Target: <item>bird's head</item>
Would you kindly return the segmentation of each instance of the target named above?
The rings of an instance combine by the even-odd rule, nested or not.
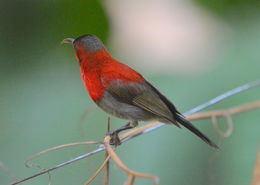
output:
[[[68,43],[72,44],[74,48],[76,51],[81,50],[88,53],[93,52],[100,50],[106,49],[105,48],[105,47],[102,42],[101,42],[99,38],[98,39],[95,35],[87,34],[82,36],[81,36],[75,39],[71,38],[67,38],[62,41],[61,43]]]

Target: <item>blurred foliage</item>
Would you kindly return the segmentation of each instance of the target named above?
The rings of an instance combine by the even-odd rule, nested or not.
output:
[[[260,1],[256,0],[250,0],[246,1],[242,0],[212,0],[210,1],[206,0],[194,0],[194,2],[196,2],[203,7],[208,8],[211,12],[216,14],[226,19],[227,21],[229,18],[236,19],[241,19],[238,21],[240,21],[244,19],[252,18],[255,14],[259,14],[260,5]]]
[[[107,115],[97,108],[89,98],[81,81],[77,62],[74,57],[70,46],[60,45],[60,41],[67,37],[75,37],[87,33],[93,33],[105,41],[109,32],[109,21],[101,1],[73,0],[42,1],[28,0],[0,0],[0,7],[0,123],[0,184],[7,184],[13,181],[37,173],[38,169],[28,169],[23,166],[24,160],[33,154],[50,147],[66,143],[87,140],[102,140],[105,133]],[[124,162],[137,171],[159,175],[162,185],[181,184],[220,184],[239,185],[250,184],[256,153],[260,138],[259,114],[259,110],[243,114],[234,117],[234,133],[230,138],[222,139],[220,143],[221,151],[217,153],[187,131],[173,127],[166,127],[132,141],[118,149],[119,154]],[[260,78],[260,26],[259,1],[225,0],[196,0],[195,2],[217,15],[230,26],[234,34],[234,39],[227,44],[225,52],[221,53],[220,62],[217,67],[207,73],[199,75],[180,76],[153,75],[146,77],[174,102],[181,111],[187,110],[216,96],[225,91],[248,82]],[[52,175],[52,184],[83,184],[91,173],[95,171],[103,158],[103,154],[99,154],[88,159],[55,171]],[[70,149],[66,149],[49,154],[36,161],[43,167],[47,168],[89,151],[95,147],[77,147]],[[214,106],[210,110],[230,107],[259,99],[259,88],[241,94]],[[194,123],[204,132],[214,140],[219,141],[207,120]],[[112,165],[111,184],[122,184],[126,176]],[[48,183],[47,176],[42,176],[23,184],[43,185]],[[122,125],[122,120],[112,118],[112,127],[116,128]],[[152,184],[146,180],[137,180],[137,184]],[[101,177],[92,184],[102,184],[103,181]]]
[[[76,2],[68,0],[66,1],[41,1],[25,0],[27,1],[13,0],[11,1],[5,0],[0,2],[1,37],[0,39],[1,43],[5,43],[1,51],[2,52],[1,57],[5,56],[9,58],[9,62],[1,62],[1,65],[11,65],[17,63],[21,65],[32,65],[37,64],[37,60],[28,60],[22,64],[22,62],[17,62],[18,59],[24,58],[24,53],[30,51],[32,55],[32,57],[38,55],[39,56],[43,55],[42,51],[48,50],[55,44],[59,44],[62,39],[66,37],[74,37],[87,33],[94,33],[102,39],[105,40],[108,33],[108,23],[103,9],[98,1],[87,1],[81,0]],[[32,46],[36,46],[33,49]]]

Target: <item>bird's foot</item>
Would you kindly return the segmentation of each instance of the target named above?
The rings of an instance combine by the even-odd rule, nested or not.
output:
[[[135,127],[139,124],[138,123],[137,121],[131,121],[133,122],[129,122],[124,126],[112,132],[108,132],[107,136],[108,134],[111,137],[110,144],[116,146],[120,145],[121,143],[120,139],[118,135],[121,131],[124,131]]]
[[[110,145],[112,145],[117,146],[121,144],[120,137],[119,139],[118,132],[113,131],[115,132],[110,132],[106,135],[109,135],[111,137],[110,141]]]

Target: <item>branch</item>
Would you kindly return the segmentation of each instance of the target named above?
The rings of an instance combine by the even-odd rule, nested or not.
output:
[[[221,117],[225,116],[225,114],[233,115],[238,114],[242,112],[245,112],[259,108],[260,108],[260,100],[256,100],[258,101],[241,106],[234,107],[229,109],[216,111],[210,111],[202,113],[195,114],[187,116],[186,118],[190,120],[196,120],[207,119],[213,116],[216,117]]]
[[[109,155],[120,168],[126,173],[127,173],[129,178],[128,179],[125,184],[127,185],[131,185],[133,184],[136,177],[141,178],[148,178],[153,180],[155,185],[157,185],[159,184],[159,180],[158,177],[149,174],[145,174],[139,173],[129,169],[121,160],[114,151],[110,144],[110,136],[106,136],[104,140],[104,144],[105,148]]]
[[[249,89],[260,86],[260,80],[254,82],[252,82],[236,88],[231,90],[216,97],[207,102],[192,109],[191,110],[184,113],[185,116],[189,115],[202,110],[223,100],[229,97],[242,92]],[[49,172],[59,168],[75,162],[88,157],[92,155],[105,150],[105,149],[104,145],[90,152],[77,157],[73,159],[57,165],[51,168],[42,171],[31,176],[14,182],[9,185],[15,185],[33,178]],[[122,140],[122,144],[123,143],[138,136],[143,134],[148,133],[161,127],[165,125],[161,123],[154,123],[147,125],[135,130],[128,132],[119,136]],[[129,180],[133,181],[132,177],[131,176]]]
[[[47,149],[36,154],[32,156],[25,161],[25,166],[29,168],[33,167],[27,163],[30,161],[32,161],[32,160],[41,156],[52,151],[54,151],[60,149],[74,146],[85,145],[101,144],[104,144],[101,142],[96,142],[91,141],[87,142],[83,142],[71,143],[57,146]]]
[[[260,183],[260,148],[259,148],[256,161],[256,165],[254,170],[253,179],[252,185],[259,185]]]
[[[229,109],[217,111],[211,111],[202,113],[194,114],[186,117],[190,120],[198,120],[211,118],[212,123],[213,127],[217,133],[220,137],[228,137],[232,134],[233,128],[232,114],[233,115],[238,114],[242,112],[245,112],[259,108],[260,108],[260,101],[255,101],[255,102],[240,106],[234,107]],[[226,119],[227,123],[227,130],[224,132],[219,128],[217,120],[218,117],[222,117]]]
[[[259,80],[243,85],[231,90],[224,93],[214,98],[209,101],[194,108],[190,110],[183,114],[186,115],[190,115],[190,114],[198,112],[204,109],[221,101],[231,96],[233,96],[246,90],[256,87],[260,86],[260,80]]]
[[[104,175],[104,185],[109,185],[110,168],[110,161],[108,160],[105,167],[106,167]],[[110,117],[108,117],[107,124],[107,133],[110,133]],[[109,156],[108,152],[106,150],[105,157],[105,158]]]
[[[92,176],[84,185],[89,185],[96,177],[106,165],[110,158],[109,154],[98,169]]]

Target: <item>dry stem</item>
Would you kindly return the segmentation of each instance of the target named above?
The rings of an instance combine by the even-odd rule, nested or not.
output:
[[[110,169],[110,161],[108,160],[105,167],[106,167],[106,169],[104,175],[104,185],[109,185],[109,181]],[[107,124],[107,133],[110,133],[110,117],[108,117]],[[105,157],[105,158],[109,156],[108,152],[106,150]]]
[[[27,163],[30,162],[30,161],[43,155],[52,151],[54,151],[60,149],[69,147],[82,145],[97,144],[103,144],[102,142],[98,142],[90,141],[88,142],[79,142],[66,144],[53,147],[42,151],[32,156],[25,161],[25,163],[26,167],[31,168],[32,166]]]
[[[260,101],[258,100],[244,105],[242,105],[238,106],[224,110],[209,111],[207,112],[198,113],[191,115],[187,116],[186,118],[190,120],[196,120],[207,119],[213,117],[223,117],[227,114],[230,115],[234,115],[240,113],[245,112],[259,108],[260,108]]]
[[[158,177],[149,174],[145,174],[139,173],[129,169],[121,160],[114,151],[110,144],[110,136],[106,136],[104,140],[104,143],[106,150],[111,157],[117,165],[118,166],[126,173],[128,174],[130,180],[129,180],[125,183],[128,185],[132,185],[134,181],[134,178],[138,177],[139,178],[148,178],[153,180],[155,185],[159,184],[159,180]]]
[[[110,158],[109,154],[104,161],[98,169],[91,177],[84,185],[87,185],[91,183],[97,176],[106,165]]]
[[[256,164],[253,175],[253,181],[252,185],[260,185],[260,148],[259,148],[256,161]]]
[[[106,169],[104,175],[104,185],[109,185],[109,181],[110,169],[110,164],[109,159],[106,163],[105,167]],[[105,157],[108,157],[109,155],[106,151]]]

